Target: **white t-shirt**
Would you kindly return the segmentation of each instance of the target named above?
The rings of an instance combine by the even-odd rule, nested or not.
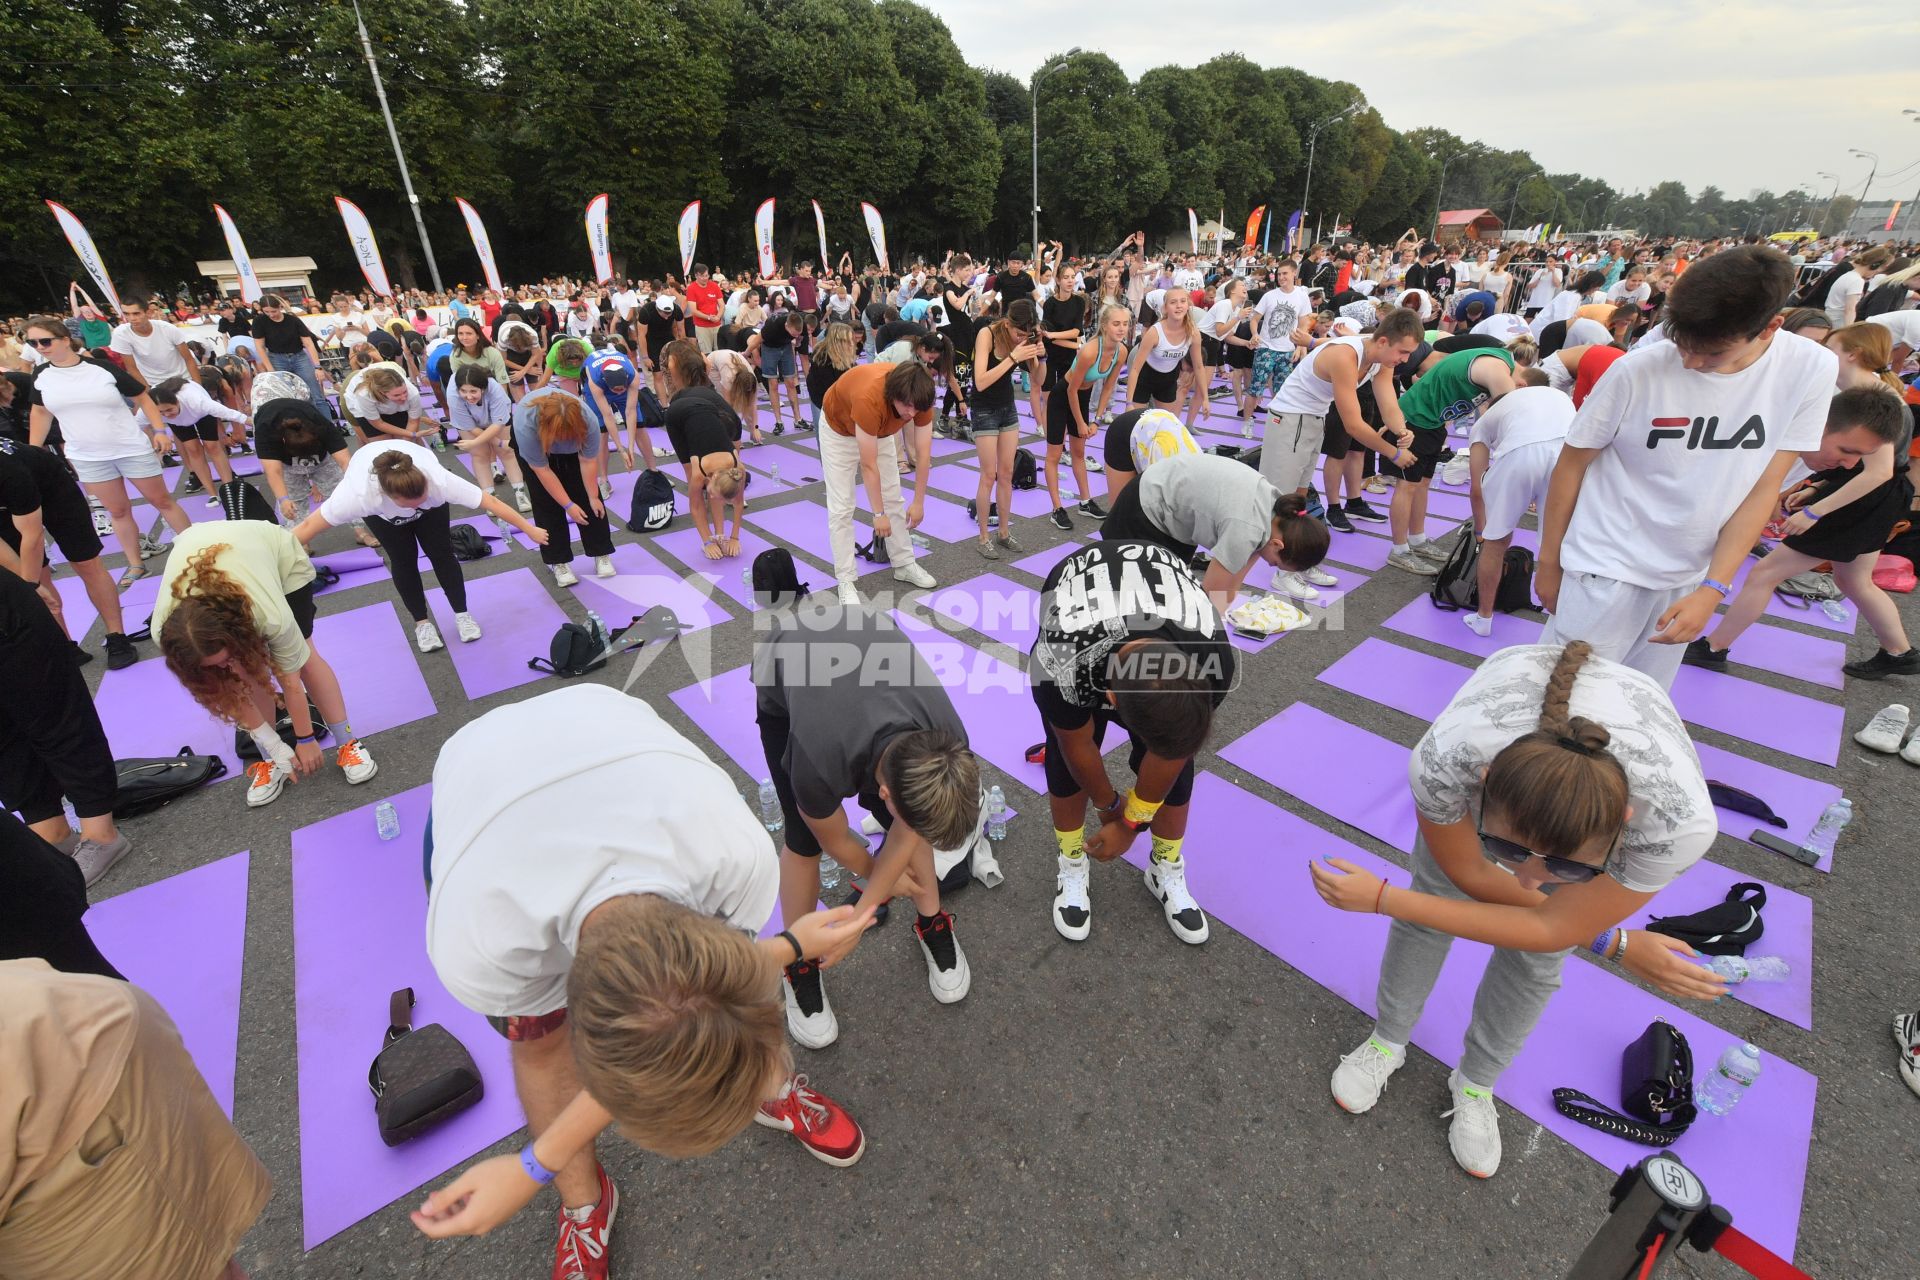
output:
[[[1271,289],[1262,296],[1256,307],[1257,315],[1256,335],[1261,349],[1286,352],[1294,350],[1293,333],[1302,319],[1314,312],[1311,297],[1306,289],[1297,286],[1291,290]]]
[[[477,509],[483,500],[483,492],[471,479],[440,466],[429,449],[407,441],[376,441],[356,450],[333,494],[321,504],[320,514],[335,527],[374,515],[394,523],[412,522],[425,510],[451,503]],[[373,471],[373,463],[384,454],[399,451],[407,454],[427,479],[427,500],[417,508],[402,507],[384,494]]]
[[[1869,289],[1869,282],[1856,271],[1849,270],[1836,279],[1827,297],[1825,308],[1828,317],[1834,327],[1841,327],[1845,322],[1845,303],[1850,298],[1857,300]]]
[[[599,684],[577,684],[490,711],[453,733],[441,749],[433,775],[434,845],[426,927],[426,950],[442,983],[463,1005],[490,1016],[534,1016],[561,1008],[582,922],[595,908],[620,895],[653,894],[755,934],[769,921],[777,898],[780,863],[769,838],[727,774],[641,700]]]
[[[1492,315],[1475,324],[1470,332],[1475,335],[1489,335],[1497,338],[1504,343],[1509,343],[1520,337],[1529,336],[1530,330],[1526,321],[1517,315],[1503,312]]]
[[[1557,267],[1543,266],[1534,273],[1530,282],[1526,306],[1533,309],[1545,308],[1553,299],[1560,289],[1562,274]]]
[[[387,370],[399,375],[403,380],[408,396],[404,409],[406,416],[411,419],[420,417],[423,413],[418,387],[400,366],[391,362],[379,362],[357,372],[348,382],[342,396],[342,408],[348,413],[364,421],[373,421],[388,413],[400,412],[403,407],[390,401],[376,398],[364,390],[365,375],[376,369]]]
[[[1223,296],[1217,300],[1207,312],[1201,322],[1201,327],[1206,334],[1220,341],[1229,335],[1224,331],[1224,327],[1235,314],[1239,308],[1231,301]]]
[[[1172,271],[1172,278],[1175,287],[1191,290],[1202,288],[1204,284],[1204,274],[1196,269],[1183,267]]]
[[[1837,374],[1837,358],[1824,347],[1796,335],[1778,333],[1758,361],[1735,374],[1686,371],[1680,349],[1669,341],[1618,358],[1582,404],[1566,439],[1567,446],[1601,450],[1588,469],[1562,546],[1561,565],[1565,573],[1594,573],[1648,589],[1670,589],[1696,584],[1705,572],[1723,525],[1752,490],[1779,450],[1802,452],[1819,447]]]
[[[1491,268],[1490,264],[1463,261],[1457,264],[1454,274],[1459,286],[1472,285],[1479,286]],[[1465,288],[1457,288],[1461,292],[1466,292]]]
[[[1636,305],[1645,305],[1651,297],[1651,287],[1645,283],[1630,288],[1623,278],[1610,287],[1606,295],[1606,301],[1617,303],[1630,302]]]
[[[1596,656],[1590,657],[1575,676],[1569,702],[1570,713],[1604,726],[1612,736],[1607,748],[1627,775],[1631,815],[1605,871],[1627,889],[1644,893],[1661,890],[1707,853],[1717,833],[1717,821],[1698,757],[1678,713],[1661,684],[1637,670]],[[1437,717],[1413,750],[1408,773],[1417,811],[1431,823],[1447,824],[1481,816],[1482,772],[1509,743],[1536,729],[1547,681],[1561,654],[1561,645],[1525,645],[1506,648],[1487,658]]]
[[[1889,330],[1892,334],[1895,345],[1905,345],[1911,348],[1920,349],[1920,311],[1906,310],[1868,317],[1867,322],[1877,324]]]
[[[172,377],[185,377],[188,373],[187,365],[178,348],[188,340],[177,327],[166,321],[152,320],[149,335],[138,335],[128,323],[114,327],[109,345],[112,352],[131,357],[142,379],[151,387]]]
[[[36,366],[32,375],[34,403],[43,407],[59,421],[69,461],[102,461],[153,454],[153,445],[126,399],[145,392],[131,376],[103,356],[88,356],[66,368],[45,360]]]
[[[176,407],[170,412],[160,405],[162,419],[172,425],[195,424],[207,417],[234,423],[246,423],[247,416],[217,401],[196,381],[188,380],[179,388]]]
[[[1365,355],[1366,339],[1358,336],[1334,338],[1317,346],[1301,361],[1273,396],[1268,406],[1270,413],[1301,414],[1322,417],[1327,415],[1334,398],[1334,388],[1330,377],[1318,367],[1328,351],[1336,346],[1353,352],[1358,374],[1358,385],[1364,385],[1380,367],[1366,362]]]
[[[1525,445],[1564,439],[1573,420],[1576,411],[1571,399],[1565,392],[1549,387],[1520,387],[1493,403],[1480,415],[1471,429],[1470,443],[1486,444],[1492,462]]]

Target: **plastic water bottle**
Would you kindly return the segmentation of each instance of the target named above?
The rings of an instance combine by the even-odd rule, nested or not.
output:
[[[776,482],[780,480],[780,473],[779,464],[777,459],[770,460],[769,473],[770,478]]]
[[[1804,844],[1806,848],[1821,856],[1830,856],[1834,851],[1838,838],[1853,816],[1851,801],[1844,797],[1829,804]]]
[[[910,541],[913,546],[920,548],[929,548],[930,544],[927,538],[916,530],[910,531]]]
[[[608,643],[609,631],[604,621],[596,611],[589,610],[587,614],[587,620],[589,628],[597,645],[604,646]]]
[[[741,572],[741,580],[742,584],[750,588],[753,586],[752,577],[752,569],[750,565],[743,568]]]
[[[1753,1044],[1741,1043],[1727,1048],[1707,1077],[1696,1088],[1696,1102],[1701,1109],[1714,1115],[1725,1116],[1733,1110],[1750,1087],[1756,1082],[1761,1070],[1760,1051]]]
[[[784,822],[780,801],[774,783],[769,779],[762,779],[759,790],[759,809],[763,824],[770,833],[779,833],[783,830]]]
[[[1724,955],[1712,957],[1706,966],[1730,983],[1739,983],[1749,981],[1772,982],[1786,981],[1791,975],[1791,967],[1784,959],[1773,956],[1748,957]]]
[[[376,805],[376,828],[379,838],[384,841],[391,841],[400,835],[400,825],[396,809],[390,801],[383,800]]]
[[[1846,612],[1841,601],[1833,599],[1822,599],[1819,606],[1829,619],[1838,622],[1844,622],[1846,618]]]
[[[988,815],[987,832],[990,839],[997,842],[1005,840],[1007,832],[1006,803],[1002,788],[996,784],[990,789],[987,799],[987,811]]]
[[[823,852],[818,860],[820,892],[821,900],[827,900],[829,894],[838,888],[842,882],[844,873],[842,867],[830,856]]]

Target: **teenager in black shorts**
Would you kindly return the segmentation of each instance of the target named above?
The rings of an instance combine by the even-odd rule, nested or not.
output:
[[[85,495],[61,458],[42,448],[0,436],[0,538],[19,560],[21,576],[38,586],[63,630],[68,630],[53,585],[50,561],[45,553],[49,538],[85,585],[87,594],[107,629],[104,644],[109,669],[118,671],[134,664],[139,658],[125,631],[118,590],[100,559],[104,544],[94,528]],[[76,642],[74,646],[78,660],[85,663],[92,657]]]

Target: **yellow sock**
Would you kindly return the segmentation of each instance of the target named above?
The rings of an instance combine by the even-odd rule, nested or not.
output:
[[[1055,835],[1060,855],[1069,859],[1079,859],[1084,856],[1085,834],[1083,829],[1077,828],[1070,831],[1055,830]]]
[[[1168,838],[1155,835],[1152,841],[1152,859],[1157,862],[1176,862],[1180,860],[1183,838]]]

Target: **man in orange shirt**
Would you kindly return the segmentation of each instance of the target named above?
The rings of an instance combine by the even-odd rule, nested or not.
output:
[[[706,263],[695,263],[693,271],[694,279],[685,289],[697,342],[703,354],[711,354],[716,348],[722,314],[723,292],[719,284],[712,279],[709,268]]]
[[[909,530],[922,521],[929,464],[934,381],[920,361],[898,364],[879,362],[856,366],[841,376],[824,396],[821,409],[827,430],[820,432],[819,447],[827,502],[830,537],[839,596],[843,604],[860,604],[856,586],[854,519],[857,479],[865,482],[876,535],[886,540],[895,580],[921,589],[936,586],[935,579],[917,564]],[[915,433],[913,454],[917,461],[912,504],[903,508],[894,449],[888,446],[882,463],[880,443],[899,433],[911,420]]]

